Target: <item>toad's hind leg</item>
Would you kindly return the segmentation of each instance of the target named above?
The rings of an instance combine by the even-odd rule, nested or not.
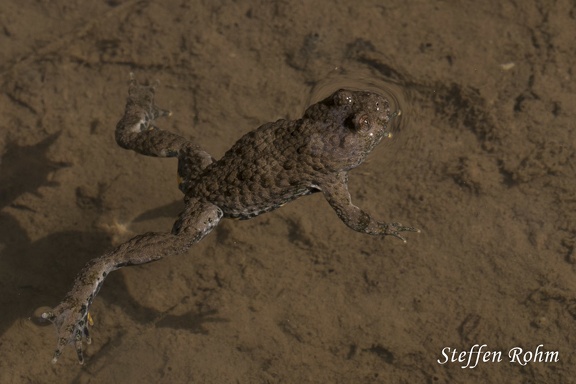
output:
[[[174,133],[158,128],[153,122],[158,118],[171,115],[169,111],[160,108],[154,104],[154,85],[139,84],[132,75],[129,85],[129,93],[124,114],[116,126],[115,134],[117,143],[123,148],[132,150],[144,155],[158,157],[178,157],[179,161],[178,167],[179,187],[184,193],[187,189],[191,180],[200,174],[200,172],[215,160],[197,145]]]
[[[88,329],[88,312],[91,304],[109,273],[120,268],[152,262],[167,257],[183,253],[209,233],[219,222],[223,214],[220,208],[212,204],[194,199],[187,200],[186,207],[174,225],[171,232],[159,233],[148,233],[137,236],[104,255],[89,262],[76,279],[72,289],[58,306],[51,311],[42,314],[42,318],[49,320],[56,326],[58,337],[57,347],[54,353],[53,362],[57,361],[63,350],[68,344],[74,344],[79,361],[83,363],[82,343],[91,341]]]

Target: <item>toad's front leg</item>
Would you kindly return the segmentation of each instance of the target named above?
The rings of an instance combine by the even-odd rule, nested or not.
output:
[[[88,311],[91,304],[109,273],[122,267],[143,264],[158,260],[164,257],[179,254],[187,250],[191,245],[200,240],[217,225],[222,216],[222,211],[217,207],[208,203],[192,200],[187,203],[186,209],[175,223],[171,233],[147,233],[135,237],[106,254],[89,262],[76,279],[73,288],[59,305],[51,311],[43,313],[42,317],[49,320],[56,326],[58,337],[57,345],[52,362],[56,362],[66,346],[74,343],[80,364],[84,362],[82,347],[84,339],[89,344],[91,340],[88,329]]]
[[[399,223],[385,223],[377,221],[364,211],[352,203],[347,184],[348,174],[344,172],[337,175],[334,180],[326,181],[320,185],[320,187],[326,199],[335,211],[340,219],[348,226],[356,231],[373,235],[395,236],[405,242],[407,240],[399,233],[404,232],[420,232],[420,230],[412,227],[404,226]]]

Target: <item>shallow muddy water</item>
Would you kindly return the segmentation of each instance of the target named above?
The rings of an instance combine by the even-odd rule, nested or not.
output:
[[[575,63],[576,8],[573,1],[335,1],[142,1],[48,2],[8,0],[0,9],[0,383],[372,383],[571,382],[575,376],[576,280]],[[158,80],[157,103],[174,114],[158,124],[193,140],[218,159],[241,135],[271,120],[300,117],[306,106],[341,86],[387,88],[399,103],[398,132],[349,175],[353,202],[383,221],[397,221],[420,228],[421,234],[408,233],[408,243],[355,233],[342,223],[320,194],[304,197],[272,212],[247,221],[224,220],[212,233],[184,255],[111,273],[91,309],[93,343],[85,348],[86,365],[80,367],[71,346],[54,366],[50,362],[56,342],[54,327],[38,320],[40,309],[56,305],[71,287],[75,276],[86,262],[139,233],[169,230],[183,204],[176,180],[176,160],[142,157],[115,145],[114,128],[123,111],[130,71],[141,79]]]

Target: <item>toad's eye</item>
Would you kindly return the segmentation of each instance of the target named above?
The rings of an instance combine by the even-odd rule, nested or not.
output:
[[[348,105],[352,105],[353,103],[353,97],[351,93],[342,89],[334,94],[333,99],[335,104],[341,106]]]
[[[345,124],[351,129],[358,132],[361,132],[369,129],[370,125],[370,119],[368,115],[363,114],[361,115],[352,115],[347,118]]]
[[[370,120],[368,116],[369,115],[360,115],[355,118],[355,122],[356,130],[361,131],[369,128],[370,124]]]

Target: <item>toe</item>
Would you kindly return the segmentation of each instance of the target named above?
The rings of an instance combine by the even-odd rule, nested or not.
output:
[[[84,364],[84,360],[82,344],[82,339],[75,341],[75,347],[79,363],[79,364],[83,365]]]

